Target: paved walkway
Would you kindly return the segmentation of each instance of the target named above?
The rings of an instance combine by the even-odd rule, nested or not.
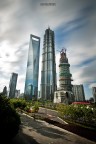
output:
[[[58,117],[58,112],[56,110],[46,109],[48,108],[39,107],[39,111],[38,112],[40,113],[47,114]]]
[[[58,116],[58,112],[54,110],[49,109],[40,107],[38,113],[38,114],[42,114],[44,118],[44,116],[45,116],[52,120],[56,121],[63,124],[68,124],[60,118]]]
[[[47,123],[43,121],[37,120],[39,121],[35,120],[29,116],[28,116],[25,114],[21,114],[21,119],[22,123],[20,131],[16,137],[14,139],[12,143],[13,144],[94,144],[96,143],[91,141],[76,135],[65,130],[55,126]]]

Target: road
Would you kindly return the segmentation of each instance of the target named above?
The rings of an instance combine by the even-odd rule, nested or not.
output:
[[[35,120],[29,116],[28,117],[25,113],[21,114],[21,120],[22,122],[20,130],[17,136],[13,139],[12,144],[95,144],[95,142],[93,142],[79,136],[69,132],[63,129],[57,127],[53,125],[47,123],[43,121],[37,120]]]

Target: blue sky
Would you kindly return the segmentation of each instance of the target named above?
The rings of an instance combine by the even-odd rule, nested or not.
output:
[[[13,71],[19,74],[18,79],[17,88],[24,92],[25,79],[26,75],[26,70],[28,53],[29,45],[30,33],[41,37],[40,58],[39,82],[40,85],[41,58],[43,42],[43,37],[45,30],[49,26],[55,33],[55,39],[56,59],[56,63],[57,77],[59,71],[58,67],[59,63],[58,58],[59,60],[59,53],[56,49],[61,50],[63,47],[67,49],[67,56],[69,60],[70,65],[70,71],[72,74],[73,84],[84,84],[84,88],[86,97],[86,100],[92,96],[92,89],[91,91],[92,86],[96,86],[96,0],[26,0],[0,0],[0,76],[1,74],[0,81],[0,91],[2,91],[4,85],[9,86],[10,76]],[[55,3],[55,6],[42,5],[40,3]],[[58,81],[58,76],[57,79]]]

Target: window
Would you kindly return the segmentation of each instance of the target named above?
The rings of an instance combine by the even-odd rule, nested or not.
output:
[[[52,60],[52,53],[50,53],[52,52],[48,53],[48,60]]]
[[[58,93],[56,93],[56,99],[58,99]]]
[[[52,70],[52,61],[49,60],[48,63],[48,70]]]

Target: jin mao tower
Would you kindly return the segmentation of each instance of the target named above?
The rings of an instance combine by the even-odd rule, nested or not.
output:
[[[55,89],[56,91],[56,70],[55,55],[55,48],[54,35],[54,31],[53,31],[49,28],[45,30],[43,45],[42,59],[42,63],[41,78],[41,98],[45,100],[53,100],[54,94]]]

